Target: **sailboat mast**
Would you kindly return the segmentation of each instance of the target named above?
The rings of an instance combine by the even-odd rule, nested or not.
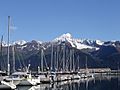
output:
[[[54,66],[55,72],[57,68],[56,67],[57,63],[56,58],[57,53],[56,55],[56,50],[54,53]]]
[[[0,48],[0,56],[2,59],[2,46],[3,36],[1,37]],[[1,61],[0,65],[1,71],[2,69],[2,63]]]
[[[63,46],[63,71],[65,71],[65,43]]]
[[[1,46],[0,51],[1,49],[1,56],[2,54],[2,46],[3,40],[3,36],[2,34],[1,41]]]
[[[78,72],[80,68],[79,67],[80,62],[79,59],[79,54],[77,58],[78,62]]]
[[[41,72],[43,72],[43,47],[41,50]]]
[[[7,50],[8,48],[7,53],[7,65],[8,63],[7,71],[7,75],[10,75],[10,67],[9,54],[9,44],[10,34],[9,36],[10,32],[9,34],[10,28],[10,16],[8,16],[8,40],[7,45],[8,43],[8,47]]]
[[[59,53],[58,50],[59,52],[58,48],[59,49],[57,45],[57,51],[56,62],[56,68],[58,72],[58,65],[59,57]]]
[[[38,69],[38,73],[40,73],[40,64],[39,62]],[[40,44],[38,44],[38,49],[40,52]]]
[[[75,67],[74,60],[74,48],[72,51],[72,60],[73,64],[72,62],[72,67],[73,71],[75,71]]]
[[[86,64],[85,65],[87,71],[87,55],[86,57]]]
[[[72,69],[72,50],[70,48],[70,72]]]
[[[52,48],[51,53],[51,72],[53,69],[53,44],[51,44],[51,50]]]
[[[13,54],[13,72],[15,72],[15,51],[14,44],[12,48]]]

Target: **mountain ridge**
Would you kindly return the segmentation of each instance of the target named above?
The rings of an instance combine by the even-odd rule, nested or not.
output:
[[[80,58],[80,62],[82,63],[79,63],[82,69],[83,68],[85,67],[85,58],[87,55],[88,59],[88,67],[94,68],[97,67],[108,67],[113,69],[117,69],[117,67],[116,66],[118,62],[120,63],[120,59],[119,61],[120,56],[120,41],[105,41],[95,40],[83,39],[79,39],[73,38],[71,34],[69,33],[68,33],[60,36],[51,41],[47,42],[43,42],[35,40],[29,41],[30,42],[22,40],[17,41],[12,44],[10,44],[10,59],[12,62],[12,47],[14,44],[16,55],[17,66],[15,67],[19,68],[20,64],[18,64],[20,61],[21,60],[25,62],[25,65],[28,65],[28,63],[32,63],[31,64],[33,68],[38,68],[35,66],[39,65],[40,61],[41,49],[44,49],[44,52],[46,59],[47,64],[48,62],[48,66],[50,66],[50,62],[52,46],[53,44],[54,54],[56,53],[54,52],[58,52],[57,49],[58,47],[59,49],[59,54],[61,58],[59,59],[62,60],[63,54],[63,48],[65,45],[65,50],[69,57],[69,54],[71,49],[75,51],[74,53],[75,55],[75,59],[76,61],[77,60],[77,56],[81,57]],[[7,45],[4,43],[5,46],[1,47],[2,48],[0,52],[0,59],[2,63],[3,59],[3,58],[7,60]],[[2,44],[3,46],[3,43]]]

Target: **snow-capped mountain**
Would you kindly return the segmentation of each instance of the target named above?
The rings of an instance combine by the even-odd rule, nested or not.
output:
[[[57,42],[55,41],[62,41],[71,40],[72,39],[72,35],[69,33],[65,33],[67,34],[64,34],[60,36],[53,40],[53,41]]]
[[[83,39],[77,39],[73,37],[72,36],[70,33],[65,33],[67,34],[64,34],[60,36],[49,42],[43,42],[35,40],[29,41],[30,42],[23,40],[16,41],[12,44],[9,45],[15,45],[19,46],[16,48],[23,49],[21,50],[28,48],[30,48],[27,50],[39,50],[40,47],[38,46],[40,45],[44,47],[45,48],[49,48],[51,45],[51,43],[55,44],[59,44],[58,45],[64,42],[68,43],[73,47],[80,50],[83,49],[87,49],[98,50],[101,46],[105,45],[103,46],[107,46],[111,45],[115,47],[117,46],[115,45],[120,46],[119,44],[120,44],[118,41],[108,41],[104,42],[106,41],[97,40]],[[7,45],[4,41],[2,44],[3,46],[7,46]]]
[[[17,45],[15,46],[20,50],[30,51],[39,50],[39,49],[42,44],[42,42],[40,41],[33,40],[29,42],[27,42],[23,40],[21,41],[14,42],[16,43],[13,45]]]
[[[105,43],[102,41],[98,40],[94,41],[97,43],[95,44],[102,45]]]
[[[72,47],[76,47],[78,49],[94,49],[98,50],[99,48],[94,45],[91,45],[95,42],[96,42],[96,44],[100,45],[104,44],[99,40],[95,41],[85,39],[77,39],[73,38],[71,34],[69,33],[65,33],[67,34],[64,34],[57,38],[52,41],[57,42],[64,42],[62,41],[67,42],[69,42],[70,43]]]
[[[24,40],[18,40],[20,41],[16,41],[12,44],[16,45],[14,44],[23,45],[28,42]]]
[[[10,53],[12,57],[12,46],[13,45],[15,45],[16,58],[18,62],[21,59],[26,61],[26,64],[31,63],[34,68],[39,64],[40,59],[40,55],[41,49],[44,49],[44,54],[47,62],[50,63],[51,53],[52,48],[51,45],[55,45],[53,47],[54,53],[54,55],[56,51],[57,52],[59,53],[61,59],[63,56],[63,45],[66,45],[66,53],[70,54],[70,51],[71,49],[74,50],[75,60],[77,60],[77,55],[81,56],[80,57],[81,63],[80,67],[81,66],[85,67],[84,66],[85,57],[87,56],[89,60],[88,59],[90,66],[97,67],[103,66],[106,67],[110,67],[114,69],[116,69],[116,64],[119,60],[120,63],[119,57],[120,59],[120,41],[103,41],[99,40],[81,39],[77,39],[73,37],[69,32],[58,37],[51,41],[47,42],[43,42],[35,40],[29,41],[20,40],[15,42],[11,44],[10,45]],[[1,50],[4,57],[5,59],[7,55],[7,43],[3,41]],[[57,46],[58,48],[59,51],[57,51]],[[11,62],[12,60],[12,58],[11,57]],[[68,54],[67,56],[69,56]],[[1,60],[3,60],[2,58]]]

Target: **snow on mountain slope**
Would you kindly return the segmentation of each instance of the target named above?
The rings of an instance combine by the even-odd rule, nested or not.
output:
[[[11,44],[10,42],[10,46],[15,45],[16,45],[16,48],[20,49],[18,50],[32,51],[39,50],[42,46],[42,48],[46,49],[50,47],[51,47],[51,42],[54,46],[55,43],[55,45],[59,45],[65,42],[68,43],[73,47],[77,49],[83,50],[81,49],[87,49],[91,51],[98,50],[102,47],[100,46],[113,46],[118,48],[119,46],[120,48],[120,41],[111,41],[113,40],[109,41],[105,41],[105,42],[100,40],[96,40],[84,39],[79,39],[73,38],[71,34],[69,33],[65,33],[67,34],[64,34],[58,37],[52,41],[50,42],[51,41],[47,42],[43,42],[36,40],[28,41],[22,40],[16,41],[13,43]],[[2,44],[3,47],[7,47],[8,46],[6,42],[3,41]]]
[[[96,44],[101,45],[105,44],[104,43],[103,41],[97,40],[96,39]]]
[[[47,48],[52,45],[49,44],[56,42],[54,43],[58,44],[61,44],[62,42],[66,42],[70,43],[71,46],[81,50],[82,49],[92,49],[97,50],[101,47],[99,46],[105,45],[103,46],[108,45],[114,45],[115,47],[115,42],[117,41],[111,42],[113,41],[102,42],[104,41],[97,40],[83,39],[79,39],[73,38],[71,34],[69,33],[65,33],[67,34],[64,34],[58,37],[51,42],[45,42],[47,43],[35,40],[33,40],[29,42],[28,42],[24,40],[15,41],[13,44],[14,45],[20,45],[17,47],[23,49],[30,48],[28,49],[32,48],[36,50],[36,49],[39,50],[39,46],[43,46],[43,47]],[[7,45],[5,42],[1,45],[6,46],[7,46]],[[10,45],[12,45],[11,43]]]
[[[65,33],[67,34],[64,34],[57,38],[52,41],[64,41],[72,39],[72,37],[70,33]]]
[[[25,40],[18,40],[20,41],[16,41],[12,44],[16,45],[14,44],[23,45],[27,43]]]
[[[98,49],[98,48],[84,44],[83,41],[85,40],[79,39],[75,39],[71,37],[73,36],[69,33],[65,33],[67,34],[64,34],[57,38],[52,41],[57,42],[59,42],[66,41],[70,43],[72,47],[76,47],[78,49]]]

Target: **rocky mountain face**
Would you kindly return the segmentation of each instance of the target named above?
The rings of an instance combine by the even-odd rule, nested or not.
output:
[[[120,41],[103,41],[97,40],[81,39],[77,39],[73,38],[71,34],[67,33],[68,34],[64,34],[57,38],[49,42],[44,42],[33,40],[31,42],[27,42],[23,40],[14,42],[14,43],[10,45],[10,57],[11,69],[13,65],[13,53],[14,51],[15,52],[14,58],[15,56],[16,69],[22,69],[28,66],[28,64],[32,65],[29,67],[33,70],[37,70],[37,67],[41,65],[41,57],[43,57],[43,61],[44,67],[45,68],[51,67],[51,60],[54,62],[52,62],[54,70],[57,66],[57,62],[59,63],[58,66],[58,68],[62,68],[63,66],[63,62],[65,63],[65,67],[68,69],[70,68],[70,61],[71,59],[75,61],[74,62],[72,61],[71,63],[74,63],[75,68],[77,69],[78,67],[83,68],[85,68],[86,60],[87,58],[87,63],[88,67],[92,68],[96,67],[100,68],[100,67],[104,68],[103,67],[114,69],[118,69],[118,68],[120,65]],[[1,44],[0,57],[1,69],[6,69],[7,65],[7,45],[5,42]],[[13,52],[13,45],[14,46],[14,50]],[[42,49],[44,51],[41,53]]]

